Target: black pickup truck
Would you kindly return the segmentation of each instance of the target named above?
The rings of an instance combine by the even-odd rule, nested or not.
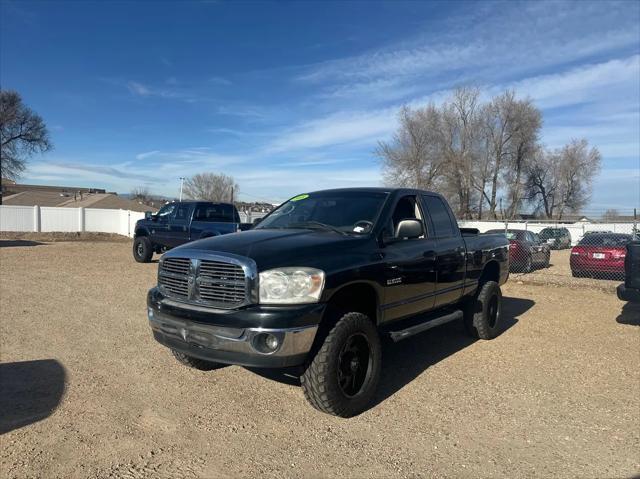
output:
[[[617,294],[620,300],[629,302],[640,303],[640,239],[637,238],[627,244],[627,250],[625,258],[625,282],[619,285],[617,289]]]
[[[164,206],[155,214],[145,213],[145,218],[137,222],[134,231],[133,254],[135,260],[139,262],[149,262],[154,252],[161,253],[169,249],[194,240],[236,232],[240,229],[240,220],[238,212],[233,204],[198,201],[182,201],[169,203]]]
[[[175,357],[187,366],[212,370],[218,363],[260,367],[297,367],[306,398],[316,409],[346,418],[367,409],[377,386],[381,368],[381,336],[386,335],[395,342],[449,321],[463,319],[469,334],[488,340],[500,333],[501,286],[509,276],[508,240],[502,235],[478,235],[477,230],[460,230],[446,201],[438,194],[412,189],[359,188],[321,191],[299,195],[282,204],[250,231],[196,241],[169,251],[159,260],[158,285],[149,291],[147,298],[149,322],[155,339],[172,350]]]

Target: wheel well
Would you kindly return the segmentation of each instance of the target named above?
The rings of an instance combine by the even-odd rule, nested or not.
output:
[[[329,301],[329,306],[328,310],[336,313],[359,312],[367,315],[374,323],[377,323],[378,299],[375,289],[371,285],[364,283],[356,283],[344,287],[332,295]]]
[[[329,299],[327,308],[325,312],[317,334],[311,349],[311,358],[319,350],[325,337],[333,327],[346,312],[358,312],[367,315],[374,324],[377,324],[378,316],[378,296],[373,286],[365,283],[356,283],[345,286],[333,294]]]
[[[479,281],[479,288],[487,282],[492,281],[499,283],[500,277],[500,267],[497,261],[489,261],[485,266],[481,274]]]

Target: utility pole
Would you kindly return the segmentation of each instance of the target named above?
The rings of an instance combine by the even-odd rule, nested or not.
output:
[[[231,190],[231,202],[233,205],[234,201],[234,188],[232,185]]]
[[[179,200],[181,203],[182,199],[183,189],[183,185],[185,178],[183,177],[178,178],[181,180],[180,187],[180,191]]]

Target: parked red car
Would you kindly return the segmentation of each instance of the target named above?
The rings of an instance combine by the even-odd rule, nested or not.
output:
[[[505,234],[510,244],[509,254],[510,258],[510,270],[513,272],[522,272],[527,273],[532,271],[536,267],[549,267],[550,259],[550,246],[530,231],[524,230],[509,229],[505,231],[504,229],[496,229],[485,232],[488,234]]]
[[[573,277],[589,276],[613,279],[624,276],[624,267],[626,252],[626,246],[632,239],[631,235],[611,233],[598,233],[584,236],[577,246],[573,247],[571,252],[570,263]]]

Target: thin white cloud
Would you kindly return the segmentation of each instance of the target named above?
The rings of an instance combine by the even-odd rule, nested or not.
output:
[[[222,77],[218,76],[214,76],[208,79],[210,83],[224,86],[228,86],[232,84],[232,83],[229,79]]]
[[[616,90],[623,88],[631,94],[638,89],[638,81],[640,77],[640,55],[634,55],[627,58],[611,60],[603,63],[583,65],[563,72],[529,78],[509,84],[508,88],[514,88],[521,96],[530,96],[540,108],[550,108],[594,101],[598,99],[606,101],[616,97]],[[496,92],[497,88],[493,88],[493,92]]]
[[[343,102],[349,100],[361,104],[372,104],[396,100],[421,91],[428,93],[431,88],[441,89],[452,83],[499,82],[560,66],[573,64],[616,51],[637,52],[640,33],[637,22],[638,5],[630,3],[586,3],[556,2],[551,9],[546,2],[543,8],[533,2],[525,3],[477,3],[463,15],[452,15],[435,30],[431,27],[425,32],[416,34],[412,39],[390,45],[383,45],[365,53],[349,57],[333,59],[308,66],[295,79],[299,82],[317,85],[321,90],[318,97]]]
[[[130,92],[135,95],[143,96],[147,96],[151,95],[151,90],[146,86],[138,82],[134,81],[127,82],[127,86]]]
[[[125,85],[131,94],[138,97],[147,97],[145,98],[156,97],[166,99],[181,100],[191,103],[197,101],[201,98],[193,92],[177,85],[177,83],[168,82],[163,86],[153,86],[136,81],[130,80]]]
[[[375,145],[376,139],[384,138],[395,129],[395,116],[398,110],[394,107],[392,108],[363,112],[349,112],[339,113],[322,118],[309,121],[284,133],[265,148],[265,152],[272,153],[300,150],[308,150],[345,144],[359,143],[365,141],[370,141]]]
[[[154,150],[152,151],[144,152],[136,155],[136,159],[141,160],[143,160],[154,156],[160,153],[160,151],[158,150]]]

